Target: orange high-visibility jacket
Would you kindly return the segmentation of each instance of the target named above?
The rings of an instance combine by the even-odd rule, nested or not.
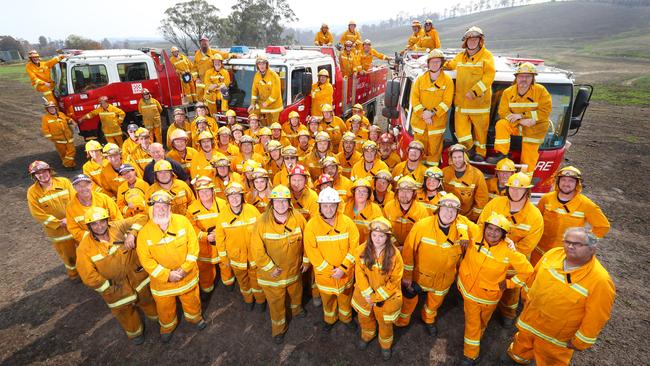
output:
[[[377,58],[381,60],[385,60],[389,57],[377,51],[373,48],[372,47],[368,53],[366,53],[364,49],[360,53],[360,62],[362,70],[367,71],[372,67],[372,62],[373,58]]]
[[[194,160],[198,155],[198,151],[190,147],[186,147],[184,156],[181,156],[180,152],[172,148],[165,156],[174,160],[180,164],[185,172],[191,177],[193,177],[191,174],[191,167]]]
[[[419,40],[424,34],[424,30],[421,26],[418,31],[411,34],[411,35],[407,41],[406,49],[409,50],[415,50],[417,46]]]
[[[524,119],[531,119],[537,122],[535,125],[528,127],[519,125],[523,137],[521,142],[528,143],[542,144],[550,123],[550,114],[552,111],[552,98],[550,94],[544,86],[535,82],[524,95],[519,95],[516,83],[503,91],[498,111],[499,117],[503,119],[510,114],[521,114]],[[501,141],[495,141],[496,144]],[[530,170],[535,167],[529,167]]]
[[[314,39],[314,45],[319,46],[332,45],[334,40],[332,33],[329,30],[325,33],[321,32],[323,31],[318,31],[315,36]]]
[[[422,36],[418,39],[417,48],[423,50],[430,49],[428,50],[439,49],[441,46],[441,44],[437,30],[433,28],[427,32],[423,27],[423,32]]]
[[[417,199],[425,206],[431,215],[432,215],[436,212],[438,208],[437,204],[442,196],[447,193],[444,191],[437,191],[433,197],[428,197],[426,191],[423,189],[418,191]]]
[[[28,188],[27,195],[27,200],[30,213],[33,218],[42,225],[45,233],[51,241],[56,242],[72,239],[72,235],[68,232],[66,228],[61,226],[61,220],[66,218],[66,208],[72,197],[76,193],[70,181],[64,177],[52,177],[52,186],[46,190],[42,188],[38,182],[34,183]]]
[[[569,340],[578,350],[588,349],[595,343],[600,332],[610,317],[615,295],[615,286],[607,271],[595,256],[587,263],[579,268],[568,271],[564,271],[565,248],[555,248],[548,251],[537,264],[522,293],[526,295],[526,303],[517,323],[518,328],[529,332],[557,346],[566,347]]]
[[[420,202],[415,198],[407,212],[404,213],[396,196],[393,200],[385,204],[383,209],[384,215],[391,223],[393,227],[393,232],[398,242],[396,246],[403,246],[407,236],[415,223],[428,216],[429,216],[428,209]]]
[[[251,241],[251,248],[253,259],[257,266],[258,282],[261,286],[276,287],[285,287],[301,279],[301,265],[308,260],[304,255],[303,238],[306,222],[302,215],[292,209],[289,214],[287,221],[283,224],[278,224],[273,217],[272,211],[263,215],[257,222],[253,230]],[[279,277],[274,277],[270,274],[278,266],[281,270]]]
[[[498,178],[496,177],[491,177],[493,178],[486,179],[486,183],[488,191],[488,195],[490,200],[496,197],[501,196],[505,196],[506,192],[504,187],[500,190],[498,183]]]
[[[354,197],[351,197],[346,203],[343,211],[345,215],[352,219],[356,225],[359,232],[359,240],[360,244],[366,243],[369,235],[369,224],[373,219],[384,216],[381,207],[371,200],[369,196],[364,208],[360,211],[355,211],[354,206],[355,204]]]
[[[324,104],[328,104],[332,105],[333,101],[333,87],[328,78],[328,82],[321,84],[318,82],[312,84],[311,95],[311,116],[322,116],[321,106]],[[293,146],[297,146],[297,144]]]
[[[74,143],[74,135],[68,123],[73,121],[63,113],[59,111],[54,115],[48,113],[44,114],[42,118],[41,129],[44,137],[55,143],[61,144]]]
[[[147,213],[146,194],[149,189],[149,184],[140,178],[137,177],[133,187],[129,187],[128,182],[124,181],[118,188],[116,201],[118,208],[124,217],[132,217],[139,213]],[[129,202],[131,203],[133,207],[129,207]]]
[[[336,213],[334,226],[330,225],[319,215],[310,219],[306,225],[304,235],[304,249],[309,261],[314,266],[315,281],[319,291],[329,294],[339,294],[351,287],[353,283],[355,258],[353,254],[359,243],[359,233],[352,219],[340,213]],[[333,269],[339,267],[346,273],[338,280],[331,277]]]
[[[238,214],[233,213],[230,208],[224,209],[217,219],[215,231],[216,235],[215,239],[220,260],[239,270],[246,270],[249,268],[255,268],[256,264],[250,249],[251,236],[255,225],[260,215],[259,211],[256,207],[242,201],[242,211]]]
[[[258,104],[261,113],[277,113],[282,111],[283,107],[283,101],[281,91],[281,80],[279,76],[275,71],[268,69],[263,76],[260,72],[256,72],[253,81],[251,92],[251,104]],[[264,102],[268,103],[266,107],[261,106]]]
[[[160,227],[151,220],[146,223],[138,234],[136,250],[141,263],[144,268],[149,274],[151,291],[154,296],[177,296],[188,292],[198,284],[199,279],[197,262],[199,247],[195,232],[189,220],[184,216],[172,213],[170,219],[167,230],[163,232]],[[180,268],[187,273],[179,282],[169,282],[169,273]]]
[[[71,198],[66,208],[67,229],[77,242],[80,242],[87,233],[87,226],[84,222],[84,215],[87,210],[92,207],[100,207],[106,209],[108,212],[110,217],[110,221],[121,220],[123,217],[118,208],[114,200],[102,193],[96,192],[92,192],[92,201],[90,206],[83,206],[78,199],[76,192]]]
[[[150,291],[148,287],[150,280],[147,272],[143,270],[135,250],[125,250],[123,247],[126,234],[131,233],[136,234],[148,220],[147,215],[142,214],[130,218],[117,221],[109,222],[108,234],[110,238],[109,242],[96,240],[93,234],[86,235],[77,248],[77,269],[84,284],[100,294],[110,309],[118,308],[126,305],[135,303],[138,299],[138,293]]]
[[[469,114],[485,114],[490,112],[492,91],[492,84],[494,80],[496,71],[492,53],[483,46],[475,55],[471,56],[465,51],[458,53],[454,58],[445,64],[446,69],[456,70],[457,75],[454,102],[459,112]],[[475,97],[472,101],[464,96],[471,91]]]
[[[139,145],[133,152],[130,159],[136,169],[139,176],[143,176],[144,172],[146,166],[153,161],[153,159],[150,154],[146,151]]]
[[[411,90],[411,104],[413,107],[413,112],[411,120],[413,130],[417,133],[423,134],[426,127],[426,123],[422,118],[422,113],[426,110],[434,112],[434,118],[444,118],[451,107],[454,93],[454,84],[452,79],[442,70],[436,80],[432,82],[428,71],[417,78]],[[434,132],[444,133],[444,125],[442,130]]]
[[[353,182],[358,179],[364,178],[368,178],[372,181],[374,177],[379,171],[384,169],[389,170],[387,165],[379,157],[378,153],[370,170],[366,170],[365,165],[365,159],[360,159],[357,163],[353,165],[350,175],[350,178]]]
[[[350,157],[346,157],[345,153],[341,147],[339,153],[335,156],[339,162],[339,168],[341,172],[340,173],[343,177],[350,178],[352,169],[355,164],[363,159],[362,154],[358,151],[354,150]]]
[[[161,120],[160,114],[163,109],[158,101],[152,97],[148,101],[143,98],[142,97],[138,103],[138,112],[142,115],[143,123],[145,127],[150,126],[160,126]]]
[[[344,44],[345,44],[345,42],[349,40],[353,43],[353,51],[355,47],[359,48],[355,45],[360,44],[361,44],[362,40],[361,35],[359,31],[355,29],[355,31],[350,33],[349,29],[346,29],[342,34],[339,40],[339,43]]]
[[[26,71],[31,81],[33,87],[38,87],[45,83],[51,84],[52,89],[54,83],[51,77],[51,68],[59,62],[65,57],[61,56],[58,56],[54,57],[47,61],[42,61],[37,65],[30,61],[26,65]]]
[[[111,104],[105,109],[101,106],[92,111],[88,113],[85,117],[90,118],[97,116],[99,116],[102,131],[106,137],[113,137],[122,135],[121,125],[125,117],[125,112],[121,109]]]
[[[488,200],[488,195],[487,188],[483,174],[480,170],[467,163],[465,172],[461,178],[456,177],[454,168],[450,166],[443,168],[444,190],[457,196],[461,202],[461,214],[468,217],[472,222],[477,220]]]
[[[361,71],[361,62],[358,53],[354,49],[350,52],[342,51],[339,56],[340,68],[343,75],[348,77],[353,75],[352,74],[356,72]]]
[[[317,202],[318,198],[318,194],[313,190],[307,187],[305,187],[300,197],[296,198],[294,194],[292,193],[291,203],[294,209],[303,215],[304,219],[308,221],[311,217],[315,217],[319,215],[319,206]]]
[[[219,50],[208,48],[207,52],[203,53],[201,49],[198,49],[195,53],[192,66],[193,66],[193,70],[192,74],[193,78],[200,78],[203,82],[204,85],[206,85],[205,74],[209,69],[214,67],[213,64],[212,56],[216,54],[220,54],[224,60],[228,58],[229,54],[225,52]]]
[[[89,177],[90,177],[94,184],[100,187],[102,183],[101,179],[101,175],[103,168],[106,164],[109,164],[107,160],[102,160],[101,164],[97,163],[94,159],[90,159],[83,165],[82,169],[83,173]]]
[[[113,167],[110,162],[103,167],[101,175],[101,179],[103,192],[111,198],[116,199],[117,193],[120,186],[125,180]]]
[[[197,236],[199,244],[199,250],[198,261],[215,264],[219,262],[219,257],[216,244],[208,242],[207,236],[217,229],[218,217],[221,213],[227,210],[227,204],[225,200],[215,196],[212,205],[209,209],[204,206],[200,199],[194,200],[188,208],[186,215],[192,224]]]
[[[133,140],[130,137],[125,139],[124,140],[121,148],[122,152],[122,157],[123,163],[131,163],[131,157],[132,155],[139,146],[138,142]]]
[[[182,54],[179,51],[179,56],[177,57],[173,56],[173,54],[170,56],[170,60],[174,66],[174,67],[176,71],[177,75],[181,76],[183,74],[187,72],[191,72],[193,67],[192,62],[188,59],[186,55]]]
[[[185,215],[187,211],[187,208],[195,198],[193,191],[185,182],[175,178],[172,178],[173,182],[169,189],[165,189],[157,182],[150,186],[145,197],[148,201],[152,194],[159,190],[164,190],[172,196],[171,208],[171,212],[181,215]]]
[[[424,174],[427,169],[427,167],[420,161],[417,166],[415,170],[411,171],[409,170],[407,165],[407,161],[403,161],[395,166],[392,171],[393,176],[395,181],[399,181],[400,177],[409,176],[419,183],[423,183]]]

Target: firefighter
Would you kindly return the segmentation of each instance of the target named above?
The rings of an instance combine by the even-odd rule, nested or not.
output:
[[[272,131],[267,127],[263,127],[258,130],[257,134],[258,142],[254,148],[254,152],[261,155],[265,155],[267,153],[266,149],[267,143],[271,141]]]
[[[353,166],[350,179],[354,181],[358,179],[369,177],[372,178],[379,170],[389,169],[387,165],[380,159],[377,153],[377,145],[374,141],[368,140],[363,144],[362,149],[363,159],[359,161]]]
[[[186,115],[184,110],[180,108],[176,108],[173,113],[173,123],[168,127],[166,137],[167,135],[167,143],[166,145],[168,149],[172,149],[172,145],[170,139],[174,131],[179,129],[185,131],[190,137],[192,130],[192,124],[188,119]]]
[[[232,183],[244,184],[244,178],[238,173],[233,171],[229,160],[225,155],[220,155],[213,158],[210,162],[212,169],[212,174],[208,177],[212,178],[215,183],[215,191],[219,197],[226,199],[225,191],[227,186],[228,186]]]
[[[177,75],[181,82],[182,94],[185,104],[189,102],[196,103],[197,99],[195,81],[192,76],[192,71],[193,67],[192,62],[188,59],[186,55],[180,53],[178,48],[176,46],[172,46],[170,50],[172,54],[170,60],[174,66]]]
[[[263,214],[266,210],[269,204],[272,191],[272,188],[268,171],[262,168],[256,168],[252,174],[252,187],[246,195],[246,202],[254,206]]]
[[[212,116],[215,116],[219,105],[222,114],[228,111],[229,87],[231,82],[229,73],[223,66],[223,57],[219,54],[214,54],[212,57],[213,67],[207,70],[203,79],[205,86],[205,102]]]
[[[138,147],[134,149],[128,160],[133,164],[137,171],[139,176],[144,176],[144,171],[147,165],[153,161],[151,154],[151,136],[150,132],[146,128],[140,127],[135,131],[135,135],[138,143]]]
[[[420,38],[424,35],[424,31],[421,24],[419,20],[413,20],[411,24],[412,33],[413,32],[407,41],[407,44],[403,52],[406,51],[412,51],[417,49],[417,45]]]
[[[350,196],[344,206],[344,214],[352,219],[356,225],[359,232],[359,243],[366,243],[369,233],[369,223],[379,217],[383,217],[383,213],[381,207],[372,201],[372,187],[370,181],[366,179],[357,179],[350,188]]]
[[[233,140],[236,145],[239,145],[241,138],[245,135],[244,133],[244,129],[242,125],[238,123],[234,124],[229,127],[231,129],[232,135]],[[229,110],[229,112],[231,111],[233,110]]]
[[[322,116],[323,118],[321,122],[322,127],[323,131],[328,133],[332,140],[332,144],[331,149],[333,153],[337,153],[339,149],[339,145],[341,140],[342,135],[347,131],[347,127],[342,119],[334,114],[332,105],[328,104],[323,104],[321,107]]]
[[[333,87],[330,81],[330,76],[327,69],[322,69],[318,71],[318,81],[312,85],[311,94],[311,116],[322,116],[322,106],[326,104],[329,105],[333,105]]]
[[[92,190],[93,184],[92,180],[87,176],[83,174],[79,174],[74,177],[72,184],[76,193],[72,195],[65,209],[66,215],[66,224],[67,230],[78,244],[87,232],[87,227],[84,222],[84,215],[86,211],[92,207],[101,207],[108,210],[111,220],[121,220],[123,217],[114,201],[106,195]]]
[[[296,150],[299,158],[303,158],[308,155],[311,150],[313,146],[312,136],[310,135],[310,131],[306,130],[300,130],[298,133],[298,144]],[[312,124],[317,126],[320,124],[317,122]]]
[[[317,177],[322,173],[320,163],[323,158],[328,157],[332,157],[336,156],[332,152],[332,146],[333,144],[329,134],[323,130],[315,135],[315,144],[311,151],[302,160],[309,170],[310,176]]]
[[[594,345],[600,332],[610,318],[612,306],[615,298],[615,286],[609,274],[596,257],[598,238],[582,226],[566,229],[562,246],[549,250],[535,268],[524,289],[527,293],[527,300],[517,323],[518,330],[505,355],[501,359],[504,365],[530,364],[533,359],[539,365],[569,365],[574,352],[589,349]]]
[[[247,160],[243,162],[242,167],[241,174],[243,179],[242,183],[246,192],[249,192],[254,189],[253,184],[253,174],[256,169],[261,169],[262,165],[258,162],[254,160]]]
[[[375,50],[372,46],[372,42],[368,39],[363,41],[363,47],[360,53],[361,72],[364,73],[368,71],[372,68],[372,63],[374,57],[381,60],[390,60],[389,57]]]
[[[237,115],[235,111],[231,109],[229,109],[225,111],[225,115],[226,119],[225,122],[225,126],[229,127],[232,131],[234,125],[238,124],[237,121]],[[221,120],[217,122],[221,124]]]
[[[244,133],[244,134],[252,137],[257,139],[259,130],[260,130],[259,117],[256,113],[249,113],[248,118],[248,123],[249,127]]]
[[[223,155],[214,148],[215,143],[214,138],[210,131],[206,130],[206,131],[201,132],[197,138],[199,147],[197,156],[192,161],[190,168],[190,176],[194,178],[198,176],[204,176],[215,177],[214,167],[210,164],[212,160],[219,157],[223,157]]]
[[[229,58],[234,55],[216,49],[212,49],[209,44],[209,40],[205,35],[200,38],[200,47],[196,52],[194,58],[192,76],[195,80],[197,96],[197,101],[202,101],[205,99],[205,95],[208,86],[208,82],[205,77],[206,74],[209,69],[213,68],[213,56],[219,54],[224,60]]]
[[[219,128],[217,136],[217,145],[216,147],[217,151],[227,156],[231,159],[240,154],[239,149],[236,145],[232,143],[232,132],[227,126],[223,126]]]
[[[470,152],[471,159],[477,161],[484,161],[485,156],[491,104],[492,86],[495,76],[495,67],[492,53],[485,48],[483,31],[474,25],[466,31],[462,39],[462,47],[464,51],[460,52],[451,60],[446,63],[445,69],[456,70],[457,74],[454,101],[456,108],[454,116],[455,122],[455,134],[459,143],[463,144]]]
[[[348,178],[341,174],[342,169],[340,165],[339,160],[335,157],[326,157],[320,162],[323,174],[326,174],[330,176],[332,180],[332,187],[338,192],[341,199],[343,201],[347,200],[349,194],[350,194],[353,184]]]
[[[482,233],[475,233],[478,240],[473,240],[468,246],[458,271],[457,286],[464,299],[464,315],[465,319],[464,336],[464,350],[461,365],[475,365],[479,363],[480,343],[483,334],[504,290],[524,286],[529,276],[533,272],[533,268],[524,255],[516,250],[512,242],[506,241],[506,236],[510,231],[511,226],[509,221],[502,215],[493,211],[482,226]],[[516,275],[507,279],[508,270],[514,271]]]
[[[322,173],[314,183],[316,193],[320,193],[323,189],[328,187],[333,188],[334,179],[328,174],[324,173]]]
[[[278,122],[279,115],[283,108],[283,101],[281,91],[281,81],[279,75],[274,71],[270,69],[268,59],[263,54],[256,57],[256,73],[253,79],[251,91],[251,102],[248,109],[248,113],[254,112],[260,114],[263,121],[263,125],[267,126],[274,122]]]
[[[490,178],[486,180],[489,198],[492,199],[499,196],[504,196],[506,192],[506,185],[509,179],[517,170],[515,165],[513,161],[507,158],[499,160],[495,167],[495,177]]]
[[[481,213],[483,208],[488,201],[488,197],[487,188],[483,174],[480,170],[470,164],[464,145],[460,144],[455,144],[448,149],[449,161],[449,165],[443,169],[444,181],[444,190],[457,196],[461,201],[462,206],[460,213],[475,222]]]
[[[434,214],[437,209],[437,205],[439,201],[446,193],[443,188],[443,171],[437,167],[430,167],[424,172],[421,189],[418,193],[418,199],[428,210],[431,215]]]
[[[352,110],[352,115],[357,115],[361,117],[361,127],[365,129],[369,129],[371,124],[367,117],[366,118],[365,113],[363,105],[359,103],[357,103],[353,105]],[[350,128],[350,125],[346,124],[347,127]]]
[[[282,148],[281,153],[283,165],[282,169],[274,175],[273,180],[273,185],[276,186],[280,184],[285,186],[289,186],[289,173],[298,162],[298,157],[296,148],[292,146],[287,146]]]
[[[132,217],[141,213],[146,213],[146,193],[149,188],[149,184],[137,176],[136,170],[134,166],[127,163],[120,166],[118,171],[123,180],[118,189],[116,203],[124,218]]]
[[[281,171],[284,166],[282,151],[283,147],[279,142],[271,140],[267,144],[267,152],[268,156],[265,160],[264,167],[268,172],[270,178],[274,177],[277,173]]]
[[[244,162],[248,160],[252,160],[256,162],[261,165],[265,164],[265,160],[263,156],[259,154],[253,152],[255,140],[249,136],[243,136],[240,142],[239,147],[239,153],[232,157],[232,165],[238,173],[243,173],[243,168]],[[221,128],[227,128],[226,126]]]
[[[346,44],[348,41],[357,48],[353,49],[355,53],[361,50],[362,38],[360,32],[356,30],[357,26],[356,22],[354,20],[350,20],[347,28],[342,34],[339,40],[339,44]]]
[[[522,136],[522,142],[520,162],[525,165],[525,171],[532,176],[537,163],[539,146],[543,143],[550,124],[550,114],[552,110],[552,97],[544,86],[535,82],[536,69],[533,64],[526,62],[517,67],[515,74],[515,81],[513,85],[503,91],[500,100],[498,114],[501,119],[495,124],[495,140],[494,147],[497,154],[489,158],[488,162],[495,163],[507,156],[510,149],[510,139],[511,135]]]
[[[355,50],[353,41],[347,40],[344,44],[344,50],[340,52],[339,59],[340,67],[343,77],[349,78],[355,75],[361,70],[361,65],[359,56],[356,50]]]
[[[101,188],[101,173],[103,168],[105,164],[104,157],[102,153],[102,145],[95,140],[91,140],[85,143],[85,151],[89,159],[85,162],[82,168],[82,172],[86,175],[90,177],[95,185]]]
[[[433,49],[427,56],[427,63],[428,71],[417,78],[411,90],[411,103],[413,110],[411,121],[414,139],[421,141],[426,147],[426,164],[430,166],[438,166],[443,148],[444,138],[448,117],[448,111],[452,103],[454,92],[453,80],[441,69],[444,62],[444,54],[438,49]]]
[[[199,140],[201,135],[205,132],[209,133],[212,137],[216,136],[218,130],[214,130],[210,125],[210,117],[202,116],[197,116],[194,120],[192,124],[191,138],[192,142],[192,147],[198,150],[201,148]],[[201,110],[202,111],[204,110],[202,106],[201,108],[197,108],[197,111]]]
[[[73,128],[77,125],[74,121],[68,117],[63,113],[58,111],[55,102],[48,102],[45,106],[46,113],[42,117],[41,129],[43,136],[52,142],[59,156],[64,167],[72,169],[76,167],[75,158],[76,151],[75,149]]]
[[[215,265],[220,262],[216,244],[216,228],[219,214],[226,210],[226,201],[216,196],[214,192],[214,184],[210,178],[201,176],[196,178],[194,182],[194,188],[198,197],[188,207],[186,215],[193,227],[197,236],[199,247],[199,253],[197,259],[197,263],[199,274],[199,286],[202,301],[208,300],[210,294],[213,292],[216,273]],[[229,266],[220,264],[221,281],[227,286],[232,286],[234,283],[234,276]]]
[[[288,303],[293,318],[303,318],[307,315],[302,305],[302,289],[301,274],[306,272],[310,268],[304,256],[303,236],[305,232],[306,220],[292,208],[290,202],[291,194],[287,186],[279,185],[271,190],[270,203],[271,207],[259,217],[251,236],[251,251],[257,267],[257,281],[262,288],[269,304],[273,339],[276,344],[282,343],[287,329],[286,303]]]
[[[142,118],[144,127],[149,130],[154,137],[154,142],[162,143],[162,135],[161,118],[160,114],[163,110],[161,105],[156,99],[152,97],[150,92],[148,89],[144,88],[142,92],[142,97],[138,103],[138,111]]]
[[[416,181],[409,176],[406,176],[399,179],[396,186],[395,199],[385,204],[383,211],[385,216],[391,223],[397,241],[396,245],[401,249],[411,229],[415,223],[430,215],[427,209],[422,203],[417,200],[417,191],[418,189]]]
[[[296,111],[291,111],[288,116],[288,121],[282,125],[282,130],[284,135],[288,140],[290,145],[294,146],[298,146],[298,133],[302,130],[307,130],[306,126],[302,124],[300,118],[300,114]],[[313,98],[314,98],[312,93],[312,106],[313,104]]]
[[[362,116],[354,114],[345,122],[347,127],[349,125],[348,131],[345,133],[349,132],[353,134],[355,140],[355,144],[354,149],[360,151],[361,151],[364,142],[369,139],[369,131],[362,126]]]
[[[43,225],[43,229],[47,237],[52,243],[54,249],[65,266],[68,277],[73,279],[78,277],[76,265],[76,243],[72,236],[67,229],[66,207],[75,193],[73,186],[67,178],[55,176],[54,170],[45,162],[37,160],[29,164],[28,171],[34,182],[27,190],[27,197],[28,207],[31,215],[38,223]]]
[[[321,26],[320,31],[316,33],[315,37],[314,38],[314,45],[319,46],[332,46],[334,41],[334,38],[332,34],[329,30],[329,26],[327,24],[323,23]]]
[[[46,62],[41,62],[40,57],[37,51],[33,50],[28,53],[29,62],[26,65],[26,72],[30,79],[32,85],[38,92],[42,93],[46,102],[51,102],[56,103],[56,99],[53,93],[53,91],[55,84],[51,76],[51,69],[58,63],[66,57],[63,55],[57,56],[52,58]]]
[[[142,310],[146,317],[154,321],[158,321],[156,306],[149,287],[150,280],[147,273],[143,270],[135,250],[137,233],[148,220],[147,216],[142,214],[126,219],[109,222],[109,213],[102,207],[91,207],[84,215],[84,222],[88,226],[89,234],[84,236],[77,249],[77,265],[80,276],[85,285],[99,293],[117,320],[129,339],[136,345],[144,344],[144,326],[138,312],[138,308]]]
[[[282,146],[287,146],[291,144],[289,140],[284,134],[282,127],[282,126],[279,122],[275,122],[270,125],[269,129],[271,130],[271,140],[274,140],[280,142]]]
[[[419,221],[413,226],[405,241],[402,253],[404,261],[404,274],[402,282],[404,297],[403,305],[396,325],[402,327],[407,326],[418,302],[418,293],[423,292],[426,299],[421,311],[421,317],[428,334],[433,337],[437,336],[438,329],[435,323],[438,311],[450,289],[455,279],[458,265],[462,259],[463,248],[467,246],[471,238],[470,226],[474,225],[465,217],[459,214],[460,206],[460,200],[452,194],[444,194],[437,204],[437,210],[434,214]]]
[[[517,251],[525,255],[528,259],[541,238],[544,228],[544,221],[539,209],[529,200],[532,186],[530,176],[520,172],[511,176],[506,185],[506,195],[494,198],[485,206],[477,222],[480,226],[488,219],[493,211],[507,218],[510,223],[511,230],[508,234],[508,238],[513,241]],[[505,290],[498,305],[501,324],[508,329],[513,325],[519,303],[520,287]],[[516,273],[508,272],[506,278],[511,278]]]
[[[399,180],[402,176],[409,176],[419,184],[423,181],[425,171],[428,169],[423,163],[422,160],[425,154],[425,148],[423,143],[417,140],[414,140],[409,143],[407,151],[407,160],[396,165],[392,171],[395,180]]]
[[[324,317],[323,331],[330,332],[337,320],[341,320],[350,330],[356,330],[357,326],[352,317],[351,301],[353,290],[354,266],[355,262],[354,253],[359,244],[359,234],[355,224],[350,218],[339,212],[338,207],[341,202],[338,192],[331,188],[324,188],[318,196],[319,214],[309,220],[305,228],[304,237],[305,252],[315,272],[315,281],[319,291],[322,302]]]
[[[167,157],[175,161],[180,164],[187,176],[191,176],[191,167],[193,162],[198,156],[199,152],[192,147],[188,147],[189,139],[188,133],[181,129],[175,129],[169,137],[171,148],[167,155]]]
[[[111,142],[121,147],[123,142],[121,126],[126,115],[123,110],[109,103],[107,96],[102,96],[98,99],[100,106],[87,114],[80,118],[79,123],[97,116],[99,116],[101,126],[101,130],[107,142]]]
[[[353,166],[362,159],[362,155],[356,148],[357,143],[356,141],[356,137],[353,133],[348,131],[349,132],[344,133],[341,140],[341,150],[336,156],[337,160],[341,165],[341,174],[346,178],[350,178],[352,169]]]
[[[355,286],[352,301],[352,305],[357,312],[361,329],[361,338],[357,347],[362,350],[366,349],[368,344],[375,336],[377,327],[379,331],[378,340],[381,350],[382,359],[387,362],[391,357],[391,349],[393,341],[393,326],[398,318],[402,304],[402,294],[400,290],[400,283],[403,274],[404,266],[401,254],[394,245],[395,241],[391,231],[391,223],[381,216],[369,222],[370,233],[367,242],[362,242],[355,252]]]
[[[186,321],[196,325],[198,330],[204,329],[207,325],[201,314],[201,304],[198,285],[199,279],[197,260],[199,253],[199,246],[196,234],[190,222],[185,216],[172,213],[171,208],[173,198],[168,192],[160,190],[153,193],[149,198],[150,210],[150,218],[138,234],[136,250],[141,263],[143,267],[149,275],[151,292],[155,301],[159,318],[161,341],[166,344],[170,341],[178,323],[176,308],[176,300],[180,301]]]
[[[120,148],[116,145],[112,143],[107,143],[103,148],[102,152],[106,159],[107,164],[104,165],[102,169],[101,178],[103,192],[114,200],[116,200],[119,187],[124,182],[124,178],[119,173],[119,169],[123,162]]]
[[[145,198],[150,199],[154,193],[162,190],[169,193],[172,198],[170,204],[172,213],[182,215],[186,215],[187,209],[191,202],[195,199],[193,191],[184,181],[177,179],[176,175],[173,171],[172,164],[168,161],[164,159],[156,162],[153,169],[155,182],[150,186]]]
[[[289,187],[292,194],[291,202],[293,207],[304,216],[307,221],[312,217],[318,216],[318,204],[317,206],[318,195],[312,189],[308,187],[309,183],[309,173],[302,164],[296,164],[289,172],[288,178],[290,183]]]
[[[604,237],[610,230],[610,223],[598,205],[582,193],[583,183],[582,172],[573,166],[567,166],[558,171],[554,186],[554,190],[543,195],[537,205],[544,219],[544,232],[537,246],[531,256],[531,262],[534,266],[546,251],[562,245],[562,236],[568,227],[591,227],[593,234],[600,238]]]
[[[383,210],[386,204],[394,199],[394,193],[391,184],[393,180],[392,176],[389,170],[385,169],[379,171],[375,174],[374,179],[373,199]]]
[[[154,169],[156,163],[163,160],[167,161],[172,167],[173,172],[176,177],[181,181],[188,183],[190,182],[190,178],[185,172],[183,166],[175,160],[165,156],[165,151],[163,145],[159,143],[152,143],[149,150],[152,160],[145,166],[143,174],[143,178],[147,183],[152,184],[155,182],[155,173]]]
[[[424,23],[424,27],[422,35],[418,39],[416,46],[417,50],[425,51],[429,51],[441,48],[441,44],[437,30],[435,28],[431,19],[427,19]]]
[[[260,215],[259,211],[253,206],[244,201],[244,188],[239,182],[232,182],[226,187],[225,192],[228,205],[218,217],[215,226],[215,239],[220,259],[223,263],[231,268],[237,280],[244,302],[244,308],[251,312],[257,304],[259,312],[264,312],[266,308],[265,296],[257,281],[257,269],[254,257],[250,247],[251,239],[255,224]]]
[[[395,136],[389,132],[385,132],[381,134],[378,140],[378,144],[380,155],[381,160],[392,170],[396,165],[402,161],[401,157],[397,154],[396,150],[396,146]]]
[[[136,123],[131,123],[127,125],[127,137],[124,141],[121,148],[122,152],[122,160],[125,162],[130,161],[131,157],[135,151],[139,147],[138,139],[135,133],[139,127]]]

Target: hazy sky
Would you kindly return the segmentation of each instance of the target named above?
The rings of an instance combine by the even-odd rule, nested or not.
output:
[[[0,29],[0,34],[23,38],[33,43],[37,42],[40,35],[55,39],[64,39],[71,34],[77,34],[96,40],[107,38],[161,38],[157,30],[165,10],[182,0],[114,0],[106,1],[84,0],[61,0],[57,1],[17,0],[4,7]],[[316,29],[325,21],[335,30],[352,19],[360,24],[391,18],[401,11],[409,14],[420,14],[424,8],[430,11],[441,11],[445,4],[453,4],[457,1],[409,0],[405,1],[385,0],[363,1],[337,0],[321,1],[287,0],[299,18],[299,22],[289,25],[295,27]],[[219,8],[222,16],[226,16],[236,0],[207,1]],[[465,3],[470,0],[459,0],[456,2]],[[399,3],[399,8],[394,7]]]

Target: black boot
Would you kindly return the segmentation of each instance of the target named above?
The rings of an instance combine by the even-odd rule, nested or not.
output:
[[[500,153],[496,153],[498,154],[491,156],[486,159],[487,163],[491,164],[495,164],[499,162],[501,160],[507,157],[506,155]]]

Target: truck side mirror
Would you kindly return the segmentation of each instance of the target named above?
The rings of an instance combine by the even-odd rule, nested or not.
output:
[[[593,87],[590,85],[583,85],[585,86],[580,86],[574,100],[573,104],[573,108],[571,116],[571,122],[569,128],[572,130],[578,130],[581,126],[582,120],[587,109],[590,103],[590,99],[592,95],[593,91]]]
[[[393,109],[397,107],[399,96],[400,88],[400,84],[398,80],[388,80],[387,83],[385,92],[384,97],[384,105],[388,108]]]
[[[302,74],[301,86],[303,95],[308,95],[311,93],[311,89],[313,81],[311,73],[305,72],[307,73]]]

